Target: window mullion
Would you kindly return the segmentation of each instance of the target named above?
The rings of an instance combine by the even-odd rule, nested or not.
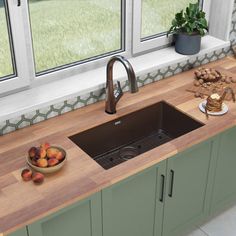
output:
[[[29,15],[28,0],[21,0],[22,2],[21,7],[22,7],[21,11],[22,37],[24,37],[25,47],[25,55],[28,68],[29,79],[30,81],[30,85],[32,85],[32,82],[36,79],[35,72],[35,68],[33,50],[32,39],[30,21]]]

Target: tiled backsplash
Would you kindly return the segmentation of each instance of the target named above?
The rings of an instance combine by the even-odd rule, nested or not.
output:
[[[99,89],[101,90],[94,91],[82,96],[79,96],[65,101],[61,103],[56,104],[22,115],[13,119],[7,120],[0,123],[0,135],[2,135],[45,120],[82,107],[102,100],[105,98],[105,89]],[[190,69],[194,67],[208,63],[217,60],[226,56],[232,53],[231,47],[227,47],[201,56],[192,57],[191,59],[180,63],[174,64],[168,66],[138,77],[138,86],[141,87],[145,85],[162,79],[179,73]],[[236,45],[236,0],[234,9],[232,24],[230,36],[231,43],[233,46]],[[128,81],[122,83],[122,87],[124,91],[128,91]]]

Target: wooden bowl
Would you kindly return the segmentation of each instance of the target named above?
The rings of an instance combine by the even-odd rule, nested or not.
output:
[[[49,174],[54,173],[60,170],[65,164],[67,159],[66,155],[66,151],[63,148],[55,146],[51,146],[50,148],[55,148],[62,152],[63,153],[65,157],[64,158],[61,162],[54,166],[50,167],[44,167],[46,168],[36,166],[32,164],[31,160],[29,156],[26,158],[27,164],[33,169],[38,172],[45,174]]]

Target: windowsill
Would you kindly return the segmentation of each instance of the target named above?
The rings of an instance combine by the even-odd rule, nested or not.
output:
[[[104,88],[106,80],[106,67],[101,67],[66,79],[60,80],[14,94],[1,98],[0,99],[0,105],[1,109],[0,118],[0,122],[9,119],[17,117],[23,114],[61,102],[71,98],[91,92],[99,89]],[[197,56],[200,56],[218,49],[229,46],[230,42],[223,41],[210,36],[205,36],[202,41],[202,47],[199,54],[192,56],[186,56],[176,53],[173,47],[163,49],[130,59],[129,60],[133,66],[137,76],[145,74],[168,65],[182,62]],[[121,65],[117,64],[114,69],[115,73],[115,79],[124,80],[126,79],[125,71]]]

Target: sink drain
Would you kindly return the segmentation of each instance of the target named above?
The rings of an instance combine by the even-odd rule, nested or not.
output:
[[[132,146],[129,146],[122,148],[119,153],[121,159],[122,158],[124,160],[129,160],[133,158],[139,154],[139,152],[137,148]]]

